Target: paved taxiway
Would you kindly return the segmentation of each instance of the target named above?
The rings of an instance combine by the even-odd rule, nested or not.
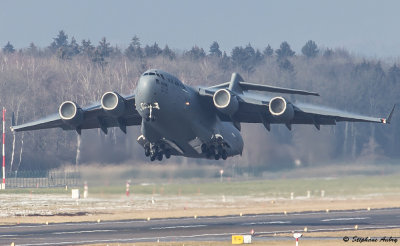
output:
[[[10,245],[11,241],[18,245],[65,245],[120,242],[122,243],[151,241],[149,242],[164,241],[229,241],[232,234],[248,234],[253,228],[256,234],[256,239],[265,240],[272,237],[274,233],[297,231],[303,231],[305,226],[309,231],[352,230],[356,224],[359,229],[400,228],[400,208],[390,208],[392,209],[354,210],[346,211],[314,212],[279,214],[270,214],[215,217],[184,218],[144,220],[110,221],[101,222],[71,223],[49,224],[50,225],[37,224],[4,226],[0,226],[0,245]]]

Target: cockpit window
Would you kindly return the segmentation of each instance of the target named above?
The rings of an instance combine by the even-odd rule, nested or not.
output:
[[[145,76],[150,75],[148,73],[144,73],[143,76]]]
[[[149,75],[157,75],[154,73],[150,72]]]

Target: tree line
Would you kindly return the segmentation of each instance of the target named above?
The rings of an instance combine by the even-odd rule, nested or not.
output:
[[[321,97],[288,96],[291,101],[317,104],[373,116],[385,116],[397,100],[400,90],[400,69],[395,62],[354,56],[344,49],[319,48],[312,39],[304,44],[299,55],[293,50],[285,40],[276,50],[269,45],[263,50],[256,49],[250,44],[234,47],[230,53],[223,52],[216,41],[212,43],[207,51],[195,45],[190,50],[180,51],[172,49],[167,45],[161,49],[157,43],[142,45],[139,38],[135,35],[126,49],[111,45],[104,36],[97,45],[88,40],[77,41],[74,37],[70,39],[64,31],[60,31],[48,46],[43,48],[31,43],[27,48],[16,50],[10,42],[4,45],[0,53],[0,101],[8,110],[7,115],[9,119],[13,110],[18,125],[57,112],[58,105],[65,100],[72,100],[83,106],[99,100],[104,92],[112,90],[125,94],[133,93],[140,74],[150,68],[158,68],[176,75],[188,85],[212,85],[228,81],[232,72],[240,72],[246,81],[316,91],[320,93]],[[291,132],[283,126],[273,126],[271,132],[267,132],[260,124],[253,127],[244,124],[243,129],[245,148],[243,156],[219,163],[228,165],[234,162],[271,169],[293,166],[300,161],[304,165],[320,165],[332,162],[357,161],[388,162],[399,158],[400,138],[399,115],[396,111],[391,126],[356,123],[339,123],[335,126],[323,126],[320,132],[311,126],[294,126]],[[137,127],[129,127],[127,137],[116,128],[105,135],[99,130],[84,131],[79,142],[75,132],[56,129],[45,131],[36,131],[16,134],[14,142],[12,132],[7,132],[7,163],[13,163],[12,169],[52,168],[68,163],[81,163],[100,162],[105,163],[142,162],[146,161],[141,147],[134,142],[141,130]],[[216,163],[212,161],[172,158],[171,162],[193,162]],[[77,147],[81,150],[77,156]]]

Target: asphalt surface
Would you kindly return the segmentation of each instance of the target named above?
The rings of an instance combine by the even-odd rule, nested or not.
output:
[[[81,223],[39,224],[0,226],[0,245],[9,245],[13,242],[17,245],[72,245],[102,243],[118,243],[172,241],[230,241],[233,234],[250,234],[251,229],[255,231],[254,240],[271,240],[275,233],[298,231],[302,232],[306,226],[308,232],[317,231],[354,230],[354,226],[358,224],[358,229],[400,228],[400,208],[393,208],[389,209],[355,210],[344,211],[314,212],[279,214],[271,214],[213,217],[186,218],[143,220],[134,220]]]

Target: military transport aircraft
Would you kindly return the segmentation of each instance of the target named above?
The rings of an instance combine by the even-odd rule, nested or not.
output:
[[[390,123],[394,109],[390,113],[387,119],[370,117],[337,111],[310,105],[296,104],[281,96],[268,97],[264,94],[253,92],[269,92],[283,94],[293,94],[319,96],[319,93],[250,83],[245,82],[239,74],[233,73],[229,82],[209,87],[193,87],[186,85],[174,76],[161,70],[152,69],[143,73],[140,78],[134,95],[122,96],[115,92],[105,92],[100,101],[92,106],[82,108],[72,101],[65,101],[59,106],[58,113],[39,120],[11,127],[15,132],[52,128],[61,128],[65,130],[76,130],[79,135],[83,129],[100,128],[106,135],[109,127],[118,127],[126,134],[126,126],[140,125],[142,134],[137,140],[143,147],[146,156],[150,156],[151,161],[162,160],[164,156],[168,159],[172,155],[196,158],[221,159],[242,154],[244,143],[240,132],[242,123],[262,123],[269,132],[271,124],[285,124],[290,131],[293,124],[312,124],[319,130],[321,125],[334,125],[340,121],[384,123]]]

